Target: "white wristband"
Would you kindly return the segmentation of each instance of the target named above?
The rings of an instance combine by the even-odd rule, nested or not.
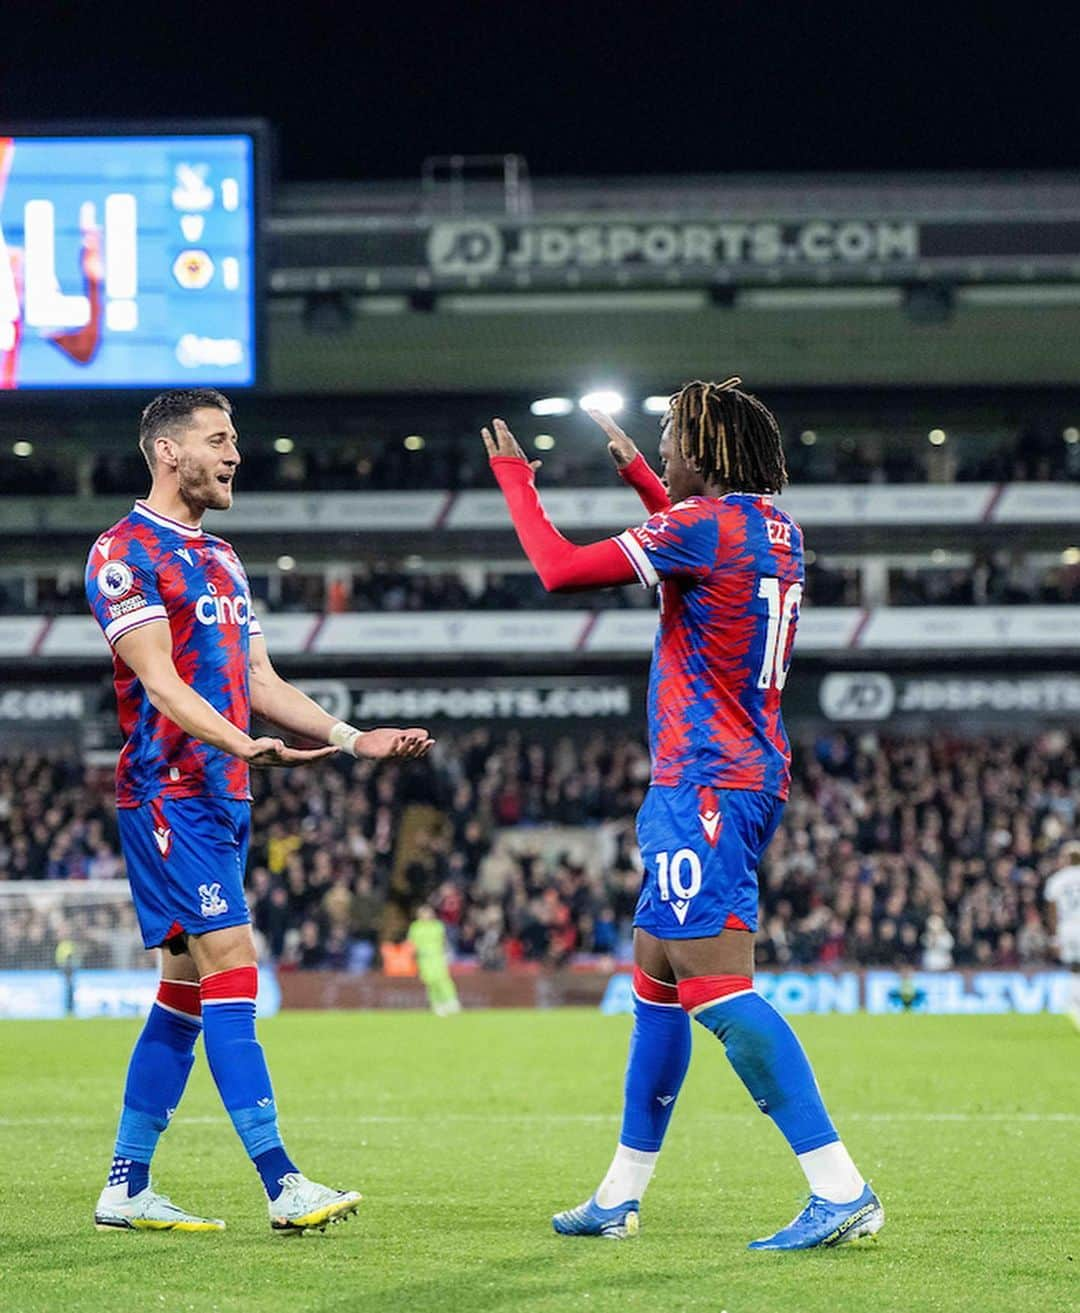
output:
[[[344,722],[337,722],[331,729],[328,735],[328,742],[333,745],[355,756],[354,748],[357,740],[361,735],[362,731]]]

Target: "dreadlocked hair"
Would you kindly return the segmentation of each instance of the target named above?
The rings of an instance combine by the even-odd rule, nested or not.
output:
[[[773,415],[757,397],[739,389],[741,379],[736,376],[719,383],[698,381],[688,382],[672,397],[668,414],[673,427],[673,438],[679,445],[682,455],[702,476],[707,483],[719,484],[733,491],[770,494],[781,492],[788,480],[779,427]]]

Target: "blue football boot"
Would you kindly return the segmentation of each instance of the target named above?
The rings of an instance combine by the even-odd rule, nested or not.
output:
[[[586,1203],[552,1216],[553,1230],[562,1235],[595,1236],[612,1239],[622,1239],[635,1236],[639,1230],[639,1200],[630,1200],[610,1209],[598,1206],[595,1195]]]
[[[837,1205],[811,1193],[805,1207],[790,1224],[771,1236],[750,1242],[748,1248],[752,1250],[798,1250],[819,1247],[831,1247],[876,1234],[884,1224],[885,1216],[881,1202],[868,1184],[858,1198],[852,1202]]]

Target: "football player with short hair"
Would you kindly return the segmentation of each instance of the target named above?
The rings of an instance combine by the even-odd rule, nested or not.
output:
[[[634,1024],[626,1075],[623,1129],[609,1172],[588,1202],[553,1217],[560,1234],[620,1238],[637,1233],[640,1208],[689,1062],[691,1017],[717,1036],[754,1101],[784,1135],[808,1178],[810,1201],[790,1224],[750,1248],[797,1249],[834,1245],[877,1232],[885,1219],[881,1203],[854,1164],[828,1116],[807,1057],[787,1021],[752,987],[758,907],[757,866],[780,821],[790,782],[790,749],[779,711],[803,593],[803,543],[800,528],[772,500],[788,481],[779,429],[770,411],[733,378],[721,383],[691,382],[673,396],[661,428],[662,483],[629,438],[607,415],[590,412],[605,431],[619,473],[639,493],[651,518],[613,538],[579,547],[568,542],[547,519],[535,487],[534,469],[501,419],[483,431],[485,446],[523,548],[547,589],[561,591],[632,583],[660,587],[661,610],[647,696],[652,778],[636,824],[645,877],[635,916]]]
[[[283,1146],[267,1064],[255,1031],[257,959],[243,887],[250,823],[249,767],[302,765],[341,750],[359,757],[410,759],[424,756],[432,743],[423,729],[361,731],[334,718],[275,672],[270,660],[241,562],[230,544],[201,527],[205,510],[230,508],[240,455],[230,402],[213,388],[160,394],[143,411],[139,442],[152,476],[151,493],[93,543],[85,572],[89,605],[113,651],[114,679],[124,743],[117,766],[118,823],[132,895],[145,946],[164,948],[158,995],[130,1060],[112,1167],[94,1213],[98,1229],[207,1231],[224,1229],[223,1222],[186,1213],[152,1188],[149,1167],[156,1144],[181,1100],[201,1030],[212,1074],[228,1113],[265,1186],[273,1230],[290,1234],[321,1227],[355,1211],[361,1196],[313,1183],[300,1173]],[[328,745],[311,751],[287,747],[280,738],[249,735],[251,711],[286,731]]]
[[[1070,840],[1060,850],[1059,859],[1062,864],[1048,879],[1042,892],[1047,906],[1052,945],[1061,964],[1071,971],[1070,990],[1066,1006],[1068,1015],[1080,1031],[1080,841]]]

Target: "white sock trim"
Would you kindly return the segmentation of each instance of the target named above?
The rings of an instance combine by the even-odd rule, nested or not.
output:
[[[830,1144],[797,1155],[797,1159],[805,1174],[811,1192],[833,1203],[842,1204],[854,1201],[863,1191],[866,1184],[843,1143],[838,1140]]]
[[[596,1192],[596,1200],[600,1207],[610,1208],[631,1200],[641,1200],[653,1174],[658,1156],[658,1152],[641,1151],[619,1144],[607,1173]]]

